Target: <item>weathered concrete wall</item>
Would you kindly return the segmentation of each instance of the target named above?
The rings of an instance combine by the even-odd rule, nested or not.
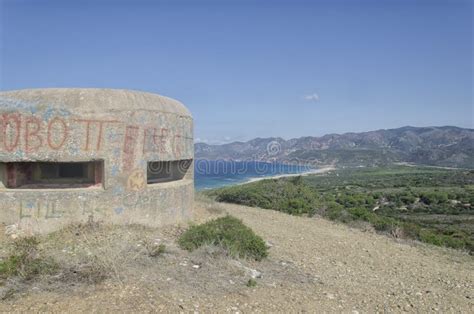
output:
[[[4,186],[0,186],[0,222],[9,225],[17,224],[25,232],[48,232],[74,221],[86,221],[90,218],[113,223],[138,223],[154,226],[176,222],[191,217],[194,191],[192,164],[183,179],[166,183],[147,184],[147,161],[193,160],[193,122],[190,113],[182,104],[169,98],[147,93],[122,90],[87,89],[39,89],[0,93],[0,175],[5,183],[9,174],[4,163],[24,161],[59,161],[70,162],[98,160],[103,162],[101,183],[89,187],[58,189],[51,188],[13,189]]]

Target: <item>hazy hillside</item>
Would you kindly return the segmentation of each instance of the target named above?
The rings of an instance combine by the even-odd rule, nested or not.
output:
[[[211,145],[200,143],[195,143],[195,154],[197,159],[217,159],[240,160],[248,159],[265,161],[296,162],[309,162],[315,164],[333,164],[341,166],[380,165],[396,162],[407,162],[441,166],[474,168],[474,129],[469,129],[447,126],[441,127],[407,127],[358,133],[330,134],[319,137],[303,137],[295,139],[285,140],[281,138],[258,138],[245,142],[236,142],[220,145]]]

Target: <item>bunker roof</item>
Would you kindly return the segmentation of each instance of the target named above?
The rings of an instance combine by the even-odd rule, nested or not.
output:
[[[24,104],[40,106],[44,105],[59,107],[78,113],[97,112],[132,111],[144,110],[145,111],[157,111],[184,116],[191,117],[189,110],[181,103],[171,98],[146,92],[120,89],[77,88],[48,88],[46,89],[29,89],[0,92],[0,107],[5,100],[9,103],[13,102],[15,103],[20,102],[19,106]]]

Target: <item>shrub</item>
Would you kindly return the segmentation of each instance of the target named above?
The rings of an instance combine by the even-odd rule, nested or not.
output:
[[[333,220],[338,220],[342,215],[343,210],[344,212],[344,207],[343,207],[335,202],[331,204],[330,203],[324,215],[330,219]]]
[[[401,226],[403,233],[406,237],[419,240],[420,238],[420,232],[421,228],[417,225],[414,223],[407,222],[403,222]]]
[[[308,213],[310,210],[308,207],[308,203],[304,200],[300,198],[296,198],[294,199],[290,199],[286,201],[286,205],[285,203],[282,208],[284,212],[294,215],[300,215],[304,213]]]
[[[163,255],[166,251],[166,245],[164,244],[160,244],[150,241],[144,241],[144,246],[146,250],[148,255],[151,257],[157,257]]]
[[[246,284],[247,287],[255,287],[257,285],[257,281],[254,279],[249,279]]]
[[[181,236],[178,241],[181,248],[191,251],[204,245],[214,245],[219,246],[226,250],[230,256],[246,258],[252,258],[256,260],[260,260],[268,255],[268,249],[262,238],[257,235],[249,228],[243,224],[241,220],[228,215],[208,222],[200,225],[192,226],[185,232]]]
[[[349,213],[355,217],[353,218],[360,219],[365,221],[369,221],[371,213],[367,210],[364,208],[356,207],[354,208],[349,208]]]
[[[419,234],[420,238],[421,241],[424,242],[439,246],[442,246],[444,243],[442,236],[438,235],[435,233],[431,231],[426,229],[422,229]]]
[[[380,231],[384,231],[391,232],[395,230],[398,224],[397,221],[391,218],[387,217],[379,216],[375,214],[372,214],[369,220],[372,225],[373,225],[375,230]]]
[[[465,247],[465,241],[461,239],[451,236],[444,236],[444,244],[445,246],[457,249],[461,249]]]
[[[4,260],[0,262],[0,277],[7,278],[11,276],[18,276],[28,280],[37,275],[53,273],[59,266],[52,260],[43,258],[39,256],[38,246],[39,242],[36,237],[26,237],[24,238],[20,238],[14,241],[11,248],[11,254]]]
[[[234,203],[249,206],[253,206],[268,209],[273,209],[295,215],[304,215],[302,214],[314,215],[315,209],[320,205],[316,197],[312,188],[306,184],[303,178],[299,177],[279,180],[265,180],[245,185],[238,186],[219,189],[208,194],[215,197],[216,201]]]

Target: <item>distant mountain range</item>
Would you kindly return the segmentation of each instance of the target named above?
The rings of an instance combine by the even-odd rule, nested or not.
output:
[[[469,129],[449,126],[435,127],[407,127],[358,133],[330,134],[319,137],[304,137],[287,140],[280,138],[258,138],[245,142],[236,142],[219,145],[211,145],[200,143],[195,143],[195,153],[196,159],[207,159],[275,161],[285,163],[309,163],[313,165],[325,165],[346,166],[350,167],[384,165],[399,162],[451,167],[474,168],[474,129]]]

